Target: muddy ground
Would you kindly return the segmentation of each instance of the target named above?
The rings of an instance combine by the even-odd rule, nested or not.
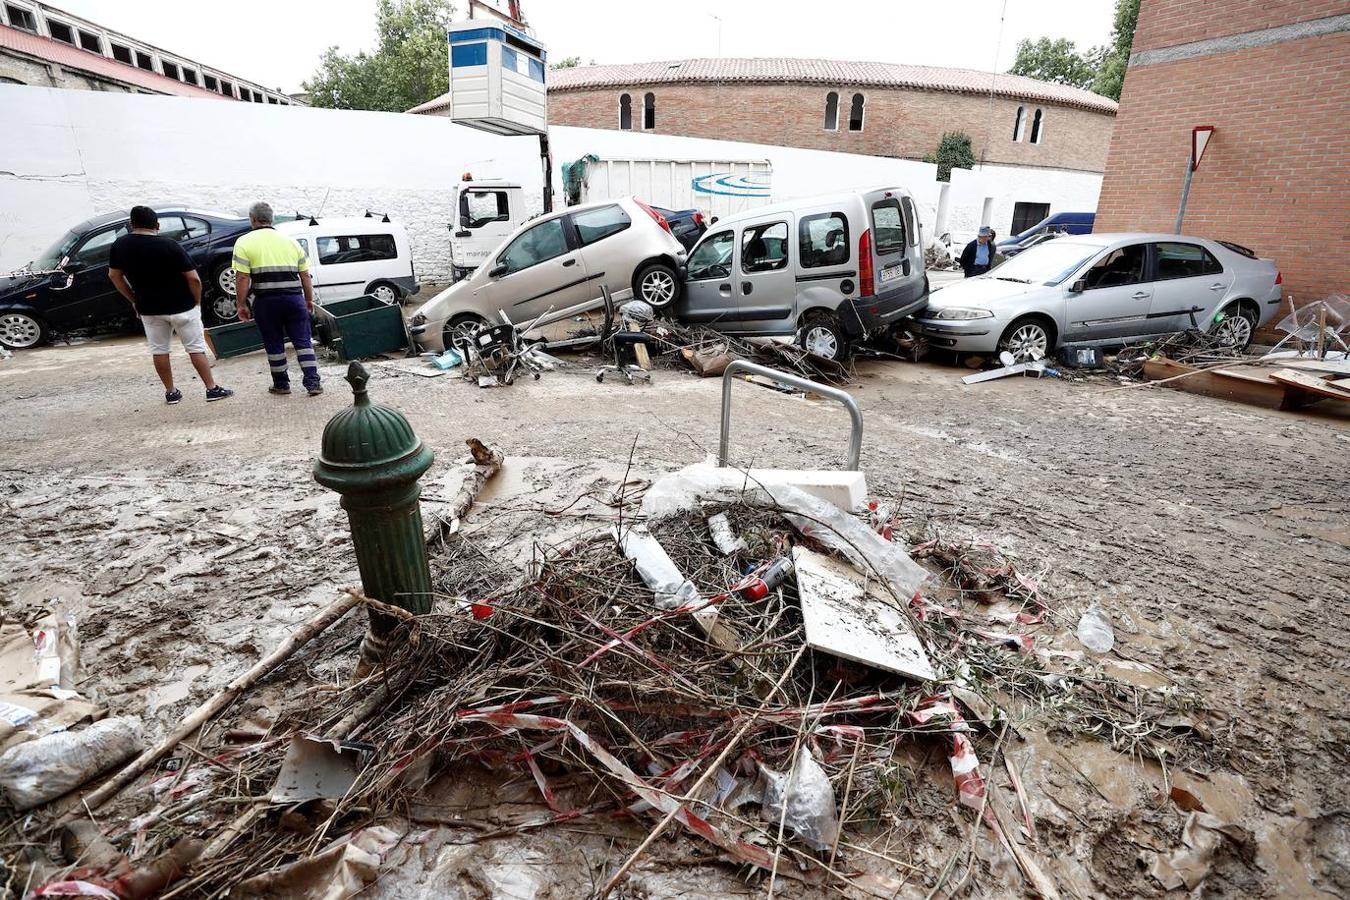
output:
[[[1322,413],[1279,413],[1163,390],[1016,378],[965,388],[959,368],[870,360],[859,365],[853,391],[865,413],[862,465],[874,490],[904,497],[903,519],[998,545],[1046,580],[1058,646],[1080,649],[1068,635],[1083,609],[1096,602],[1115,622],[1114,672],[1197,693],[1218,751],[1185,772],[1122,756],[1093,741],[1065,739],[1030,721],[1010,753],[1023,769],[1040,833],[1039,859],[1067,896],[1163,895],[1148,871],[1151,859],[1180,847],[1183,815],[1166,796],[1170,784],[1184,785],[1212,814],[1249,830],[1253,840],[1224,843],[1200,893],[1230,897],[1350,895],[1350,788],[1346,611],[1350,606],[1350,418]],[[23,353],[0,363],[0,601],[7,616],[28,617],[58,593],[77,599],[85,691],[117,713],[141,715],[160,734],[356,578],[341,509],[310,475],[324,423],[351,398],[333,367],[323,397],[268,397],[261,355],[218,362],[216,378],[239,394],[208,406],[178,359],[186,401],[166,408],[140,341],[121,338]],[[401,409],[439,457],[425,488],[429,514],[450,497],[437,483],[472,435],[506,452],[509,466],[468,525],[503,566],[528,560],[532,522],[590,489],[614,489],[632,457],[634,474],[649,476],[700,460],[716,449],[720,383],[664,370],[650,387],[595,382],[590,369],[571,369],[505,388],[482,390],[452,377],[426,379],[374,364],[370,394]],[[633,842],[597,827],[454,847],[434,832],[409,838],[399,871],[374,889],[384,896],[569,897],[584,895],[596,872],[626,856]],[[838,407],[737,384],[732,442],[737,461],[779,467],[833,467],[843,459],[848,424]],[[663,842],[630,882],[632,896],[757,896],[765,887],[677,842]],[[953,825],[949,779],[877,841],[915,866],[902,895],[921,896],[964,832]],[[316,677],[348,680],[362,625],[352,617],[300,661]],[[979,835],[982,866],[968,889],[992,897],[1022,888],[999,848]]]

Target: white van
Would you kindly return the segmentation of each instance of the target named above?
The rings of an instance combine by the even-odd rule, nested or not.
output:
[[[368,295],[395,305],[421,290],[415,275],[408,236],[402,225],[389,221],[387,217],[368,215],[364,217],[340,218],[303,218],[275,223],[274,229],[295,239],[307,253],[317,303],[323,304]]]
[[[689,254],[683,293],[672,310],[681,321],[706,325],[729,334],[753,336],[795,336],[805,349],[827,359],[845,359],[852,344],[882,331],[926,306],[928,294],[920,221],[911,195],[902,187],[882,187],[790,201],[761,208],[715,223]]]

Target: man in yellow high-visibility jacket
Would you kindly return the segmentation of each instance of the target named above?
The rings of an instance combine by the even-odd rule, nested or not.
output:
[[[250,207],[249,216],[252,230],[238,239],[234,245],[232,266],[236,275],[236,303],[241,320],[255,319],[263,341],[273,380],[270,393],[284,395],[291,393],[285,343],[288,338],[295,349],[298,363],[303,373],[303,384],[310,396],[321,394],[323,390],[311,339],[311,321],[314,299],[307,255],[297,242],[273,229],[273,210],[266,202],[257,202]],[[246,302],[251,288],[254,295],[252,311]]]

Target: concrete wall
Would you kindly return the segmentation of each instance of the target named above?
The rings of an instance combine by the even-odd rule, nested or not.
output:
[[[499,137],[452,124],[446,117],[206,102],[187,98],[113,94],[0,85],[0,111],[6,124],[0,142],[0,272],[18,268],[81,219],[141,203],[181,203],[238,214],[256,199],[266,199],[280,212],[295,210],[310,214],[359,215],[367,208],[387,213],[408,228],[418,274],[427,283],[448,282],[450,194],[463,173],[516,180],[525,186],[530,211],[543,208],[537,142],[531,139]],[[934,166],[908,160],[663,135],[560,127],[551,130],[555,190],[561,191],[560,165],[589,153],[605,158],[768,159],[772,166],[774,200],[880,184],[904,185],[915,195],[928,235],[933,235],[939,192]],[[1014,201],[1049,202],[1053,211],[1094,210],[1100,176],[1051,170],[992,166],[971,172],[956,171],[950,191],[949,227],[954,231],[974,231],[986,196],[994,198],[992,225],[1007,235]]]
[[[89,90],[101,90],[117,92],[129,92],[134,89],[125,84],[70,70],[53,63],[46,63],[24,56],[0,50],[0,79],[11,79],[23,85]]]
[[[633,127],[640,130],[642,97],[650,91],[656,99],[655,133],[737,140],[769,139],[783,146],[918,159],[935,152],[944,131],[963,131],[971,137],[975,156],[993,164],[1059,168],[1102,173],[1114,123],[1112,114],[1040,102],[939,91],[892,88],[780,84],[673,84],[557,90],[549,91],[549,117],[552,124],[609,129],[619,128],[620,95],[627,93],[633,100]],[[848,131],[850,104],[855,92],[865,95],[863,130]],[[826,96],[832,91],[839,93],[838,129],[825,130]],[[1031,121],[1037,108],[1043,113],[1042,139],[1030,144]],[[1026,125],[1021,141],[1013,141],[1018,106],[1025,107]]]

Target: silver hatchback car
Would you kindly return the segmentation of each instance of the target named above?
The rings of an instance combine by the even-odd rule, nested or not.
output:
[[[615,303],[638,297],[659,308],[667,306],[678,297],[686,253],[662,215],[644,203],[634,198],[579,205],[532,219],[513,232],[472,275],[434,296],[413,315],[408,332],[423,350],[441,351],[450,345],[453,333],[471,333],[488,323],[499,323],[502,311],[517,325],[537,320],[543,326],[602,306],[602,285],[607,286]]]
[[[934,347],[984,354],[1006,349],[1019,359],[1050,356],[1061,346],[1116,346],[1195,328],[1211,330],[1233,346],[1245,349],[1257,329],[1277,313],[1281,299],[1281,277],[1275,263],[1237,245],[1171,234],[1093,234],[1061,237],[1032,247],[983,274],[931,292],[927,307],[914,318],[920,332]]]

